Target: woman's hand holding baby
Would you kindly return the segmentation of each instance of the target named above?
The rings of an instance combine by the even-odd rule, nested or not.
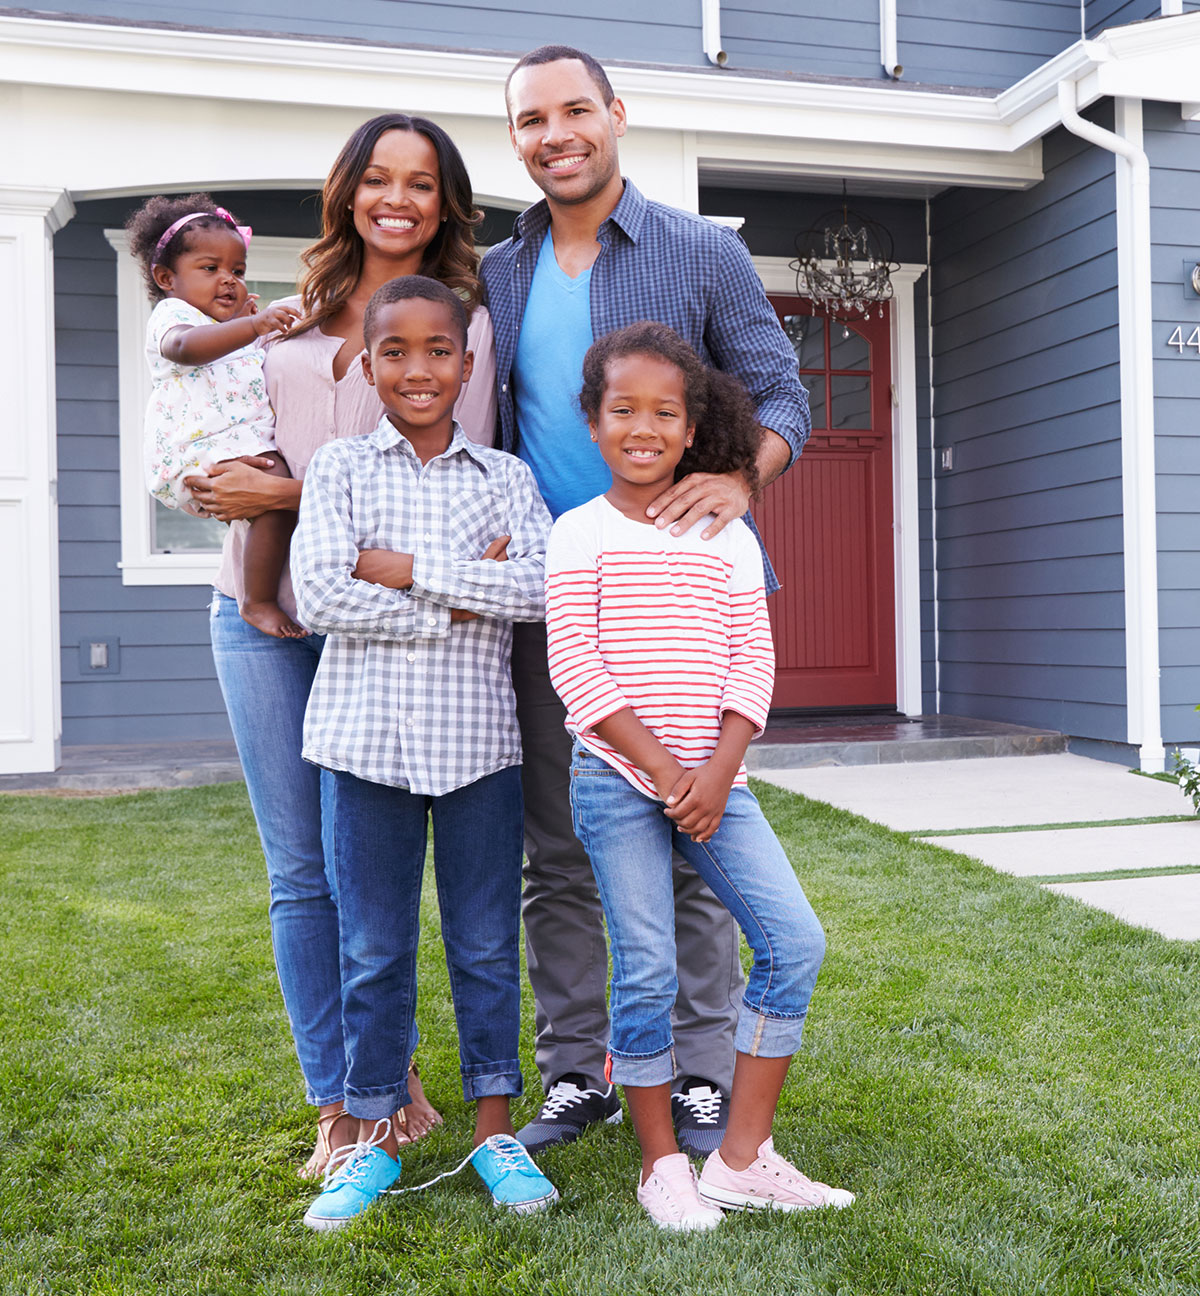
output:
[[[273,509],[294,510],[299,507],[301,482],[293,478],[274,476],[265,470],[275,465],[275,460],[268,456],[247,456],[243,459],[218,462],[209,468],[207,475],[186,477],[183,481],[207,515],[223,522],[253,518]]]

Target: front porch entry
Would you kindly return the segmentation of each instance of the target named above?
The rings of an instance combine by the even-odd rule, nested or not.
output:
[[[768,602],[777,655],[775,709],[894,708],[897,702],[893,503],[890,316],[887,304],[869,320],[844,325],[817,313],[808,299],[772,294],[770,298],[798,355],[801,379],[808,391],[813,432],[797,465],[767,488],[752,510],[782,587]]]

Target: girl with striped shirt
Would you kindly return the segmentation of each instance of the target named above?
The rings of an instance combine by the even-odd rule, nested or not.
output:
[[[810,1180],[773,1150],[770,1129],[824,953],[824,933],[747,783],[743,754],[765,724],[773,685],[774,663],[759,546],[740,519],[709,538],[710,516],[678,536],[647,521],[645,507],[675,480],[689,473],[742,471],[756,489],[755,461],[761,433],[750,398],[735,379],[705,367],[688,345],[668,327],[647,321],[595,341],[585,357],[581,405],[613,479],[609,492],[561,516],[554,526],[546,555],[549,668],[575,741],[570,788],[575,828],[591,859],[607,921],[613,957],[609,1080],[622,1084],[643,1152],[638,1199],[659,1227],[681,1230],[714,1228],[726,1210],[773,1206],[785,1210],[849,1205],[854,1195]],[[721,1148],[709,1156],[699,1179],[676,1143],[669,1104],[674,1061],[670,1014],[677,992],[671,854],[676,849],[737,919],[755,955],[735,1037],[737,1054],[728,1125]]]

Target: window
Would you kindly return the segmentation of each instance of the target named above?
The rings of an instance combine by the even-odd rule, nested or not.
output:
[[[143,478],[143,422],[151,385],[144,354],[146,326],[152,307],[142,282],[140,267],[128,251],[128,237],[123,230],[105,230],[105,236],[118,255],[118,309],[121,517],[121,572],[125,585],[208,585],[216,578],[225,525],[167,508],[148,495]],[[254,236],[247,255],[248,288],[265,302],[294,293],[300,268],[299,257],[309,240]]]

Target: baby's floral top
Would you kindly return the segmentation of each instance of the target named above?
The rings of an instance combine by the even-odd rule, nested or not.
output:
[[[162,355],[161,348],[165,335],[176,327],[214,324],[215,320],[179,298],[166,298],[155,306],[147,326],[146,351],[153,387],[146,414],[144,444],[147,485],[152,494],[170,507],[186,506],[188,494],[180,479],[214,462],[274,449],[274,420],[263,373],[263,351],[255,342],[203,366],[175,363]]]

